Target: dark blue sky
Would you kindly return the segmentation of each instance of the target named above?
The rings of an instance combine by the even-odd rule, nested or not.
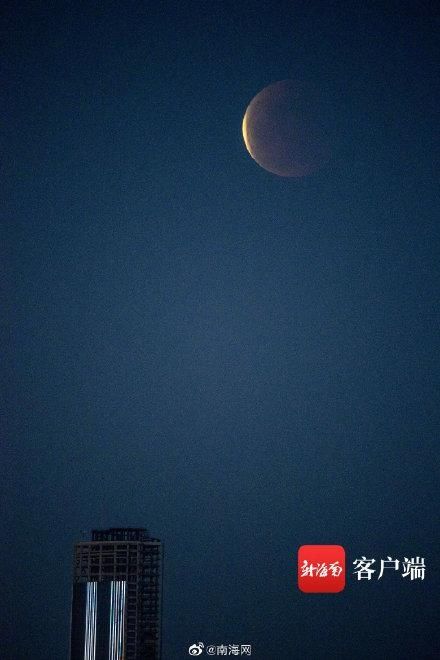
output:
[[[164,660],[186,658],[189,643],[252,643],[255,660],[386,658],[435,658],[440,650],[434,620],[439,588],[438,542],[439,322],[439,199],[438,195],[439,19],[435,2],[162,2],[9,2],[3,12],[3,170],[6,303],[3,307],[5,436],[2,446],[2,605],[7,616],[0,657],[13,660],[64,660],[68,646],[72,546],[84,529],[103,526],[145,525],[165,542]],[[259,168],[244,149],[240,127],[247,104],[266,84],[285,78],[307,80],[322,89],[329,106],[335,147],[332,161],[318,173],[300,180],[279,178]],[[297,591],[295,569],[297,547],[309,543],[344,544],[350,562],[359,556],[426,556],[427,574],[424,582],[391,577],[369,583],[349,578],[346,590],[338,595],[306,595]]]

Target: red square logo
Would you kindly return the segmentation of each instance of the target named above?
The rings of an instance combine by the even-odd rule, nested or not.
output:
[[[298,586],[300,590],[306,593],[336,593],[342,591],[345,586],[345,551],[343,547],[339,545],[302,545],[298,551]]]

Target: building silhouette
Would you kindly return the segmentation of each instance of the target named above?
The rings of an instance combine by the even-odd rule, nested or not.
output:
[[[92,540],[75,543],[74,552],[73,585],[71,619],[70,660],[161,660],[161,622],[162,600],[163,548],[160,540],[150,537],[145,528],[112,528],[92,531]]]

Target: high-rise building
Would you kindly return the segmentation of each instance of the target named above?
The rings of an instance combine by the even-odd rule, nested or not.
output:
[[[150,537],[145,528],[112,528],[101,530],[92,530],[92,540],[75,543],[74,558],[70,656],[71,660],[161,660],[161,620],[162,598],[163,550],[161,541]]]

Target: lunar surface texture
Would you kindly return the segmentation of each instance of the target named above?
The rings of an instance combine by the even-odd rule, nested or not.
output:
[[[260,166],[270,172],[283,177],[301,177],[311,174],[327,163],[330,157],[329,141],[326,129],[326,111],[320,95],[316,89],[308,83],[283,80],[267,86],[254,97],[247,108],[244,116],[242,128],[244,142],[249,153]]]

